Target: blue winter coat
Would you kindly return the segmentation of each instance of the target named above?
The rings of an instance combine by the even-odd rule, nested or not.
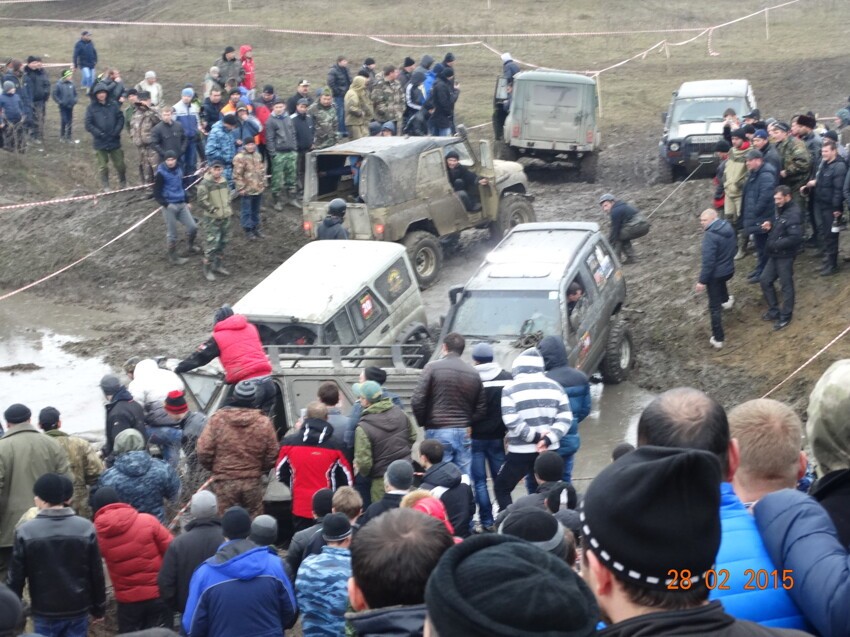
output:
[[[566,349],[562,340],[554,336],[545,336],[538,345],[537,349],[543,358],[546,371],[545,375],[561,385],[568,397],[573,417],[571,426],[567,433],[560,441],[559,453],[564,456],[576,453],[580,446],[579,425],[590,413],[592,406],[589,380],[586,374],[569,366]]]
[[[163,499],[175,500],[180,490],[180,480],[175,470],[165,462],[154,458],[145,450],[127,452],[117,456],[113,466],[105,471],[100,478],[97,488],[110,487],[115,489],[123,502],[130,504],[138,511],[156,516],[162,523],[165,519],[164,512]]]
[[[73,82],[59,79],[54,86],[52,94],[53,100],[61,107],[72,108],[76,105],[78,98],[77,90]]]
[[[755,505],[754,516],[765,545],[777,568],[789,571],[795,583],[788,593],[803,611],[816,632],[823,637],[846,637],[850,624],[850,556],[839,540],[835,527],[828,513],[816,500],[796,490],[785,489],[765,496]]]
[[[80,39],[76,42],[73,53],[73,65],[78,68],[92,68],[96,67],[98,57],[94,42]]]
[[[700,283],[707,284],[710,280],[734,274],[734,258],[737,249],[736,236],[734,229],[728,221],[717,219],[710,224],[704,233],[702,244],[702,264],[699,279]]]
[[[192,576],[186,608],[182,618],[182,626],[188,637],[282,637],[284,630],[294,625],[298,613],[296,599],[290,582],[284,571],[281,559],[267,547],[258,547],[247,540],[235,540],[223,544],[215,555],[204,562]]]
[[[163,206],[170,204],[186,203],[186,193],[184,187],[184,178],[182,170],[178,164],[173,169],[169,169],[164,161],[157,168],[154,185],[154,197],[158,203]]]
[[[13,94],[3,93],[0,97],[0,109],[2,109],[4,119],[10,122],[15,123],[20,122],[24,114],[24,110],[22,101],[20,97],[17,93]]]
[[[207,161],[219,160],[227,166],[232,166],[232,161],[237,151],[234,138],[224,125],[223,121],[218,121],[212,127],[207,141],[205,149]]]
[[[760,227],[763,222],[772,219],[775,211],[775,203],[773,199],[775,189],[778,183],[778,178],[775,168],[770,164],[764,163],[758,171],[750,171],[744,184],[741,204],[743,220],[743,228],[745,232],[750,233],[762,234],[767,232]]]
[[[759,589],[756,583],[751,583],[752,590],[744,589],[751,578],[747,570],[772,572],[778,568],[771,559],[756,525],[756,521],[734,492],[731,483],[725,482],[721,484],[721,544],[716,557],[715,570],[719,574],[717,584],[710,594],[709,599],[721,601],[727,613],[739,619],[752,621],[768,627],[806,630],[807,624],[805,618],[786,590],[781,587],[781,570],[779,587],[774,589],[772,581],[767,588]],[[722,590],[720,586],[728,586],[729,590]]]

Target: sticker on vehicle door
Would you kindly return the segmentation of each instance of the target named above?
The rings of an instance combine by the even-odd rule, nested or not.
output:
[[[374,302],[370,294],[364,294],[359,300],[360,311],[361,315],[364,320],[369,320],[372,316],[374,312]]]
[[[579,346],[578,363],[577,368],[581,367],[586,359],[590,351],[591,345],[591,336],[589,331],[586,331],[582,336],[579,342]]]

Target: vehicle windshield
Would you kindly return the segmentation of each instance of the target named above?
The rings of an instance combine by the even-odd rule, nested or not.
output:
[[[459,333],[465,336],[476,336],[482,338],[517,337],[523,334],[542,331],[544,335],[562,336],[561,312],[557,293],[553,291],[523,291],[506,290],[502,291],[475,291],[465,292],[458,305],[450,331]]]
[[[680,124],[706,122],[718,122],[723,120],[723,112],[728,108],[734,109],[739,114],[746,113],[746,106],[742,97],[705,97],[703,98],[687,98],[677,99],[674,104],[671,120],[672,124]]]

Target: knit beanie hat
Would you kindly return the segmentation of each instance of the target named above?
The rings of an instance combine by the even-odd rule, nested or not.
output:
[[[224,320],[234,315],[234,312],[231,306],[227,304],[224,304],[214,312],[214,324]],[[237,124],[239,120],[234,117],[232,123]],[[227,114],[225,118],[231,115],[232,114]]]
[[[409,56],[406,56],[402,64],[402,68],[405,68],[410,66],[415,65],[415,60]]]
[[[742,128],[737,128],[739,129],[732,130],[730,134],[730,136],[734,138],[736,137],[742,139],[746,139],[746,133],[744,129]]]
[[[94,494],[91,499],[92,507],[95,512],[99,511],[102,507],[112,504],[120,503],[121,501],[120,497],[115,489],[111,487],[100,487]]]
[[[322,518],[332,512],[332,508],[333,490],[325,488],[315,492],[312,498],[312,511],[317,518]]]
[[[502,535],[485,534],[472,537],[449,549],[442,557],[428,580],[425,597],[429,618],[440,637],[514,637],[518,635],[556,637],[582,637],[595,634],[600,611],[590,589],[564,561],[518,538]]]
[[[62,474],[52,473],[48,473],[39,477],[34,484],[33,489],[34,495],[50,505],[56,505],[63,504],[70,500],[73,496],[73,483],[68,477]]]
[[[31,410],[23,404],[16,403],[7,408],[4,413],[4,418],[8,424],[13,425],[27,422],[31,417]]]
[[[104,394],[111,396],[117,393],[121,389],[122,385],[120,380],[115,374],[105,374],[100,381],[100,387]]]
[[[719,460],[707,451],[643,446],[627,454],[603,469],[591,483],[579,508],[583,533],[596,557],[616,575],[625,578],[634,585],[657,590],[665,590],[669,571],[687,569],[698,579],[713,566],[720,543],[720,492],[721,474]]]
[[[409,490],[413,482],[413,468],[411,462],[405,459],[400,459],[392,462],[388,467],[386,471],[386,479],[388,483],[396,489],[401,490]]]
[[[235,506],[227,509],[222,518],[222,530],[223,534],[228,540],[243,539],[247,539],[251,531],[251,520],[249,514],[243,507]]]
[[[184,88],[181,92],[181,96],[190,97],[194,97],[195,94],[193,89],[191,88]]]
[[[364,377],[366,381],[374,381],[381,385],[385,383],[387,378],[387,374],[384,370],[379,367],[375,366],[370,366],[365,368],[364,372]]]
[[[39,413],[38,421],[41,428],[47,430],[54,428],[59,423],[60,417],[60,412],[54,407],[49,406],[42,409]]]
[[[850,109],[846,108],[842,108],[837,111],[836,116],[838,118],[841,120],[843,126],[850,125]]]
[[[123,431],[116,436],[114,443],[114,452],[117,455],[133,451],[140,451],[145,449],[145,441],[143,435],[137,430],[132,428]]]
[[[536,507],[521,507],[512,511],[505,519],[499,527],[500,534],[518,537],[531,543],[543,550],[563,559],[566,553],[565,537],[561,526],[551,513]]]
[[[811,445],[818,475],[822,476],[833,471],[850,468],[850,427],[848,421],[850,410],[850,358],[834,362],[819,379],[810,395],[806,428],[807,437]]]
[[[443,79],[450,79],[455,76],[454,75],[454,70],[450,67],[447,67],[443,68],[440,74]]]
[[[534,475],[544,482],[556,482],[562,479],[565,464],[563,459],[559,454],[554,451],[546,451],[539,454],[534,463]]]
[[[185,393],[181,390],[174,390],[169,392],[164,402],[164,408],[167,413],[176,415],[188,413],[188,405],[185,398]]]
[[[15,84],[13,82],[9,81],[5,81],[2,86],[3,90],[4,93],[8,92],[15,88]]]
[[[240,381],[236,386],[233,393],[233,397],[241,401],[251,401],[255,399],[256,395],[256,386],[254,383],[246,381]]]
[[[273,517],[269,515],[260,515],[255,518],[251,524],[249,539],[259,546],[270,546],[276,542],[278,534],[278,527],[277,520]]]
[[[70,69],[66,69],[62,72],[61,77],[62,79],[66,79],[72,76],[74,72]]]
[[[322,537],[327,542],[337,542],[342,541],[351,536],[352,532],[352,528],[349,520],[345,514],[341,513],[332,513],[324,517],[322,524]]]
[[[17,595],[13,592],[5,584],[0,584],[0,633],[4,634],[17,635],[17,631],[23,622],[23,605]]]
[[[191,499],[190,510],[192,516],[196,519],[210,519],[215,517],[217,513],[217,499],[215,494],[207,490],[201,490],[193,495]]]

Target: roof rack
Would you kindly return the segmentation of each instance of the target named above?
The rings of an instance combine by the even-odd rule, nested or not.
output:
[[[346,368],[374,366],[399,370],[424,367],[428,350],[419,344],[395,344],[390,345],[370,345],[366,346],[350,345],[272,345],[264,347],[275,370],[284,369],[322,367],[331,367],[341,370]]]

